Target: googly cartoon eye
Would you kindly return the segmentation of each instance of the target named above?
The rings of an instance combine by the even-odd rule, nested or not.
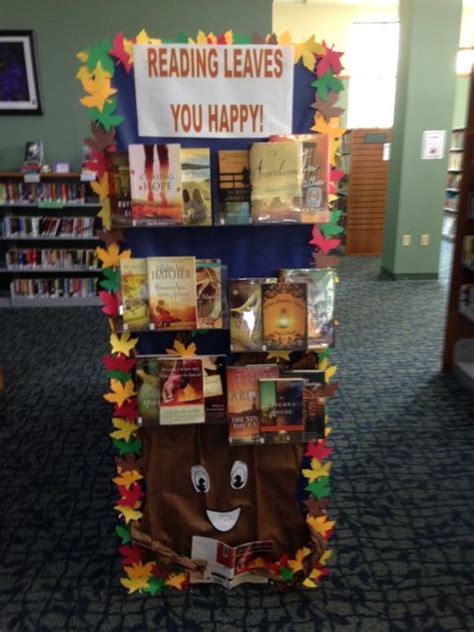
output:
[[[231,485],[233,489],[242,489],[246,484],[248,476],[248,469],[246,463],[239,461],[235,461],[232,467],[230,479]]]
[[[210,488],[210,479],[208,474],[205,468],[201,465],[191,466],[191,477],[193,485],[195,489],[198,493],[207,493]]]

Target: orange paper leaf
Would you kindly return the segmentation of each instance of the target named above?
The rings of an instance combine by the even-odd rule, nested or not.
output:
[[[130,380],[123,384],[118,380],[112,379],[111,378],[110,383],[111,393],[108,393],[103,396],[106,401],[117,404],[118,406],[122,406],[127,400],[136,395],[133,382]]]
[[[118,476],[112,479],[116,485],[124,487],[128,490],[132,484],[143,478],[143,476],[136,470],[125,470]]]

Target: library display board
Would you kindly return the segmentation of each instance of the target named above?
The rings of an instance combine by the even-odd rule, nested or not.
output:
[[[99,296],[110,325],[110,353],[102,361],[111,385],[104,398],[113,405],[111,438],[116,451],[117,529],[126,590],[154,595],[200,583],[217,583],[230,588],[246,582],[315,588],[327,573],[328,541],[335,526],[326,513],[330,493],[327,400],[338,389],[330,359],[334,338],[334,268],[339,258],[330,252],[341,244],[340,213],[331,209],[340,172],[333,166],[342,130],[338,127],[341,54],[313,38],[293,46],[289,34],[241,38],[230,31],[217,36],[200,32],[195,39],[180,36],[175,42],[151,38],[144,30],[131,40],[120,33],[78,53],[81,64],[77,76],[86,94],[80,99],[90,115],[92,136],[85,141],[92,151],[86,167],[98,175],[92,186],[100,198],[105,247],[96,249],[102,268]]]

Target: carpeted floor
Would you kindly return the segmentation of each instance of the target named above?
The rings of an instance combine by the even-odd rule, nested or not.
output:
[[[57,631],[187,630],[336,631],[466,631],[474,630],[474,398],[452,378],[439,375],[445,308],[447,259],[441,282],[379,281],[377,259],[347,259],[341,264],[338,300],[339,331],[336,358],[341,388],[332,406],[334,458],[330,517],[337,520],[330,576],[319,591],[281,594],[269,588],[243,587],[230,592],[214,587],[160,597],[127,596],[119,584],[120,568],[115,549],[112,477],[113,470],[108,408],[102,400],[105,382],[99,359],[107,348],[106,322],[95,309],[0,310],[0,359],[4,366],[7,390],[0,406],[1,467],[0,632]]]

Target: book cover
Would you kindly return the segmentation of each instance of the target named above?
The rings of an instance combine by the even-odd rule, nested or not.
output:
[[[202,360],[197,358],[158,357],[160,392],[160,425],[175,425],[205,423],[205,415]]]
[[[463,239],[463,252],[462,259],[464,264],[468,267],[474,268],[474,235],[466,235]]]
[[[262,331],[261,286],[262,282],[273,282],[271,278],[244,278],[240,279],[229,279],[228,284],[229,308],[230,350],[237,352],[262,350]]]
[[[117,225],[126,225],[131,223],[131,201],[129,161],[127,153],[115,152],[108,157],[107,170],[109,186],[109,193],[111,216],[112,222]]]
[[[159,423],[160,389],[158,363],[158,358],[151,356],[137,356],[136,360],[135,375],[137,398],[137,408],[138,422],[142,425]]]
[[[264,349],[280,350],[284,349],[295,350],[302,350],[306,348],[307,336],[307,286],[303,283],[266,283],[262,284],[262,341]]]
[[[283,143],[254,143],[250,150],[251,195],[251,215],[253,223],[297,223],[301,222],[302,194],[302,148],[300,143],[287,142]]]
[[[44,163],[44,141],[29,141],[25,143],[24,167],[28,167],[38,171]]]
[[[223,327],[222,314],[222,289],[221,266],[220,260],[216,259],[214,260],[196,260],[196,290],[197,312],[197,329],[220,329]]]
[[[283,377],[300,378],[304,380],[303,395],[304,425],[304,441],[312,441],[325,437],[325,397],[321,396],[322,389],[325,383],[325,372],[322,370],[295,370],[282,373]]]
[[[250,444],[260,442],[259,421],[258,380],[264,378],[276,378],[280,375],[277,365],[248,365],[244,366],[227,366],[227,413],[229,425],[229,443],[234,444]]]
[[[282,269],[278,271],[279,280],[292,283],[306,283],[308,308],[307,317],[308,341],[308,349],[324,349],[334,344],[335,330],[334,318],[335,298],[335,284],[336,272],[331,269]]]
[[[222,150],[218,152],[219,186],[218,196],[219,204],[217,218],[217,223],[223,225],[227,224],[232,225],[249,224],[250,220],[250,183],[249,152],[246,150]]]
[[[131,258],[120,261],[120,290],[122,306],[122,321],[124,330],[136,331],[147,330],[149,325],[148,302],[148,285],[147,262],[145,258]]]
[[[305,380],[297,378],[278,378],[276,379],[259,379],[259,401],[260,423],[260,433],[265,443],[274,443],[303,440],[304,424],[303,389]]]
[[[153,144],[147,145],[133,144],[128,147],[130,171],[130,183],[132,203],[132,219],[145,225],[182,225],[184,220],[181,180],[181,171],[180,148],[179,144]]]
[[[301,223],[329,223],[330,215],[328,201],[328,196],[330,177],[329,148],[329,140],[327,135],[321,134],[300,134],[302,135],[270,136],[270,142],[295,142],[301,146],[302,156],[302,196]]]
[[[194,257],[180,256],[176,257],[147,257],[149,305],[150,323],[152,329],[179,330],[187,330],[196,329],[196,275],[195,270],[196,266]]]
[[[210,355],[208,356],[200,356],[203,367],[203,380],[205,411],[205,419],[206,423],[227,423],[226,408],[226,355]]]
[[[200,226],[207,226],[212,225],[211,171],[210,166],[210,153],[208,148],[180,148],[182,193],[184,212],[184,222],[187,225]]]

